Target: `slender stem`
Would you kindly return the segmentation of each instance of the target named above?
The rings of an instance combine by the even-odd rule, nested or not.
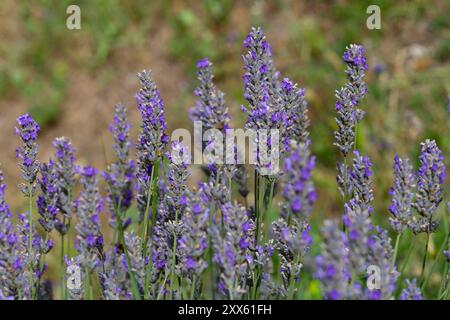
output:
[[[275,179],[274,179],[270,181],[269,192],[269,196],[268,203],[266,208],[265,217],[264,240],[265,239],[267,239],[269,226],[270,224],[270,214],[272,207],[273,198],[274,194],[275,183]]]
[[[136,300],[140,300],[141,299],[137,282],[135,275],[132,269],[131,259],[130,258],[125,239],[122,221],[120,212],[121,210],[122,197],[120,195],[119,199],[118,204],[114,211],[116,223],[116,227],[118,228],[119,236],[119,241],[123,248],[125,254],[128,272],[130,279],[133,298]]]
[[[156,224],[157,214],[157,205],[158,201],[157,186],[159,174],[159,161],[157,161],[152,169],[152,217],[150,229],[150,236],[149,238],[145,237],[144,242],[143,254],[145,257],[147,250],[148,242],[153,240],[154,229]],[[153,269],[152,261],[153,251],[153,246],[150,246],[149,261],[149,265],[146,272],[144,283],[144,298],[147,299],[149,298],[149,282],[152,275]],[[147,235],[150,228],[146,228]],[[148,216],[148,213],[145,214]]]
[[[192,281],[191,293],[190,298],[192,300],[194,300],[195,296],[195,291],[196,281],[196,277],[194,274]]]
[[[153,179],[155,175],[155,163],[152,167],[150,181],[150,185],[147,191],[147,196],[146,207],[144,212],[143,231],[142,240],[143,238],[142,251],[144,255],[145,253],[147,248],[147,244],[149,228],[149,219],[148,212],[150,208],[151,197],[152,193],[151,191]]]
[[[172,254],[172,264],[171,268],[170,285],[170,300],[174,299],[173,298],[174,286],[175,266],[176,260],[177,240],[177,236],[175,231],[174,229],[173,237],[174,237],[173,241]],[[175,224],[173,225],[177,226],[178,220],[178,211],[177,209],[175,216]]]
[[[255,246],[257,245],[259,240],[260,220],[260,210],[259,206],[260,194],[260,177],[258,172],[255,168],[255,181],[254,185],[255,191],[255,199],[254,203],[255,209],[256,227],[255,242]]]
[[[400,269],[400,273],[403,275],[406,268],[412,252],[414,248],[416,240],[416,238],[415,236],[412,240],[407,252],[406,256],[404,260],[401,268]]]
[[[421,288],[423,289],[426,285],[428,282],[439,259],[435,259],[432,264],[428,273],[427,276],[426,276]],[[447,231],[447,234],[445,238],[438,251],[438,255],[440,255],[444,250],[444,248],[448,245],[447,243],[449,238],[449,234]]]
[[[85,279],[84,296],[85,300],[91,300],[92,298],[92,293],[90,279],[90,273],[85,270]]]
[[[445,297],[445,293],[449,286],[448,279],[449,262],[447,261],[444,266],[444,268],[442,274],[442,278],[440,287],[438,295],[438,299],[443,299],[441,298]]]
[[[429,243],[430,239],[430,232],[427,232],[427,238],[425,246],[425,250],[423,258],[422,265],[421,275],[422,281],[420,286],[422,287],[425,282],[425,278],[424,277],[426,265],[427,260]]]
[[[398,253],[399,246],[400,240],[402,233],[398,233],[396,237],[395,248],[394,246],[393,261],[393,265],[397,264],[396,263],[396,261]]]
[[[32,204],[33,200],[32,191],[32,187],[31,182],[28,186],[29,198],[29,222],[28,252],[28,256],[30,257],[32,253],[33,247],[33,215],[32,211],[33,207]],[[32,300],[34,296],[34,292],[33,275],[33,270],[31,263],[31,259],[29,259],[29,270],[29,283],[30,293],[30,297]]]
[[[65,279],[65,272],[64,253],[64,248],[65,236],[62,232],[61,234],[61,243],[60,258],[61,278],[60,291],[61,289],[61,300],[65,300],[66,298],[66,293],[65,295],[66,290]],[[63,225],[65,225],[65,215],[63,218]]]

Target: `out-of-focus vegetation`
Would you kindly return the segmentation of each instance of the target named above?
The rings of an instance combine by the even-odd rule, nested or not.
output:
[[[187,116],[188,108],[194,104],[195,62],[207,55],[214,64],[217,85],[224,92],[236,126],[241,126],[245,120],[238,106],[244,103],[242,84],[242,42],[252,25],[263,25],[273,49],[275,63],[280,72],[306,88],[306,94],[310,104],[312,148],[318,159],[318,167],[314,176],[320,198],[314,212],[316,226],[327,216],[342,214],[342,206],[335,182],[336,149],[332,145],[334,127],[334,91],[345,83],[344,65],[340,59],[345,46],[353,42],[365,44],[370,68],[367,78],[370,92],[362,103],[367,115],[358,128],[358,147],[374,162],[375,190],[375,218],[387,224],[388,190],[392,182],[392,160],[395,153],[417,159],[420,140],[435,138],[447,159],[447,168],[450,168],[450,138],[448,100],[450,88],[450,2],[444,0],[388,1],[255,1],[211,0],[189,1],[140,0],[130,1],[109,0],[87,1],[52,0],[23,1],[5,0],[0,3],[0,123],[0,158],[7,175],[7,181],[17,181],[19,169],[14,166],[13,129],[15,116],[28,110],[44,129],[40,141],[42,158],[51,154],[50,142],[56,135],[67,134],[76,141],[77,157],[82,161],[103,167],[105,160],[103,145],[108,159],[109,141],[106,124],[112,119],[112,108],[117,91],[130,109],[134,132],[138,131],[137,116],[132,97],[138,86],[133,74],[144,68],[153,68],[165,102],[170,129],[191,126]],[[372,3],[381,7],[382,30],[366,29],[366,9]],[[81,30],[67,30],[66,25],[66,8],[71,3],[81,7]],[[23,201],[10,182],[8,190],[15,208],[20,209]],[[435,236],[429,253],[434,257],[442,240]],[[411,265],[408,272],[414,275],[420,271],[420,266]],[[307,293],[314,297],[317,290],[313,281]],[[92,138],[92,132],[105,138],[104,142]],[[408,243],[405,239],[400,256],[407,250]],[[423,248],[416,248],[413,254],[421,256]],[[443,207],[440,214],[445,217]]]

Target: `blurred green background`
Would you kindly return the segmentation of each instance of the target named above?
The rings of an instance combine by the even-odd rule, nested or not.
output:
[[[449,96],[450,90],[450,2],[445,0],[424,1],[238,1],[228,0],[166,1],[162,0],[142,1],[97,0],[93,1],[44,0],[28,1],[2,0],[0,6],[0,160],[8,182],[7,198],[15,211],[22,210],[23,200],[15,187],[19,178],[15,157],[15,149],[18,141],[13,132],[15,118],[27,110],[43,126],[40,141],[40,159],[46,160],[52,155],[51,142],[56,136],[65,135],[72,138],[80,164],[90,163],[103,169],[111,157],[111,139],[107,127],[112,118],[113,105],[122,100],[128,107],[134,138],[138,131],[139,116],[134,100],[134,94],[138,89],[137,72],[145,68],[152,69],[165,102],[169,131],[179,127],[191,128],[187,111],[194,104],[195,64],[198,59],[208,56],[213,63],[217,86],[224,92],[235,126],[242,126],[246,119],[238,106],[244,103],[242,81],[242,42],[252,26],[259,25],[263,27],[272,46],[276,68],[304,88],[310,105],[312,147],[319,160],[314,176],[320,198],[314,212],[314,223],[320,223],[324,217],[342,214],[342,205],[335,181],[336,148],[332,146],[335,126],[334,91],[345,83],[344,65],[341,59],[345,46],[351,43],[361,43],[366,47],[369,66],[367,77],[369,93],[362,103],[367,115],[358,128],[358,147],[374,162],[375,190],[375,219],[387,224],[388,189],[392,183],[392,160],[395,153],[417,159],[419,143],[427,138],[434,138],[450,160]],[[381,8],[382,30],[369,30],[366,26],[366,7],[375,3]],[[67,30],[66,25],[66,7],[76,3],[81,9],[81,30]],[[440,236],[436,236],[430,250],[436,256]],[[413,275],[420,272],[420,266],[413,264],[408,272]],[[420,247],[415,254],[421,255]]]

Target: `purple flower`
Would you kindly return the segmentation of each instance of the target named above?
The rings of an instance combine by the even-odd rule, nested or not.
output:
[[[407,279],[406,282],[406,287],[401,293],[399,299],[402,300],[423,300],[423,297],[420,288],[418,288],[416,282],[416,278],[411,281]]]
[[[37,159],[38,145],[36,142],[40,129],[38,125],[31,117],[28,113],[18,117],[17,119],[18,127],[14,128],[16,133],[22,141],[22,145],[16,150],[17,157],[23,161],[20,165],[24,183],[20,185],[21,191],[27,196],[31,196],[35,194],[36,190],[36,179],[39,168],[39,163]]]
[[[188,203],[182,218],[183,231],[179,240],[178,250],[178,254],[180,262],[180,266],[183,276],[190,278],[192,280],[194,275],[198,280],[208,265],[206,262],[205,253],[208,246],[208,235],[207,230],[209,223],[211,202],[207,201],[204,201],[203,189],[201,187],[197,192],[188,194]]]
[[[311,213],[316,198],[316,194],[313,182],[312,181],[312,172],[315,166],[315,157],[310,154],[309,143],[299,145],[293,144],[290,152],[285,160],[283,176],[282,177],[283,195],[285,203],[282,207],[282,211],[281,215],[288,220],[291,215],[293,215],[299,218],[308,219]]]
[[[412,228],[415,233],[425,232],[428,233],[435,232],[439,224],[439,220],[434,220],[434,216],[440,203],[443,201],[443,184],[445,179],[446,173],[444,162],[444,158],[441,151],[434,140],[427,140],[421,144],[421,153],[419,157],[420,165],[417,175],[417,187],[416,198],[413,205],[418,215],[412,223]]]
[[[358,150],[355,149],[352,169],[350,173],[350,179],[351,187],[353,191],[353,197],[349,204],[351,206],[359,206],[363,211],[367,210],[370,215],[373,210],[371,203],[373,199],[372,178],[371,180],[372,173],[371,168],[372,164],[370,160],[367,156],[361,156]]]
[[[76,240],[76,248],[79,253],[79,261],[81,266],[88,272],[96,268],[99,262],[100,255],[103,251],[103,239],[99,222],[98,216],[102,210],[103,202],[98,187],[97,169],[87,166],[80,171],[81,178],[82,190],[76,204],[76,210],[78,221],[76,228],[77,233]]]
[[[350,255],[347,249],[347,236],[340,230],[339,225],[336,221],[326,220],[322,228],[323,243],[321,245],[321,253],[316,258],[315,278],[319,280],[321,284],[323,296],[326,299],[344,299],[353,295],[353,293],[349,284],[350,265],[349,256]]]
[[[245,208],[237,204],[228,203],[222,206],[221,210],[224,217],[223,232],[221,225],[213,224],[210,229],[214,251],[214,261],[217,265],[220,274],[220,278],[223,282],[221,293],[226,296],[232,298],[237,298],[242,296],[243,291],[239,289],[247,286],[245,279],[248,275],[249,270],[248,259],[247,255],[251,253],[248,246],[242,246],[242,243],[251,243],[254,238],[254,227],[253,223],[249,218]],[[242,228],[248,223],[252,224],[252,228]]]
[[[122,219],[121,223],[124,224],[123,215],[130,206],[133,198],[133,184],[135,172],[135,166],[134,161],[129,159],[129,153],[131,145],[131,141],[129,137],[130,131],[130,125],[127,120],[126,109],[122,104],[116,104],[115,109],[114,122],[110,125],[110,129],[113,134],[114,140],[113,147],[117,160],[113,163],[109,165],[107,171],[102,174],[107,184],[106,188],[108,197],[107,198],[109,209],[111,213],[110,224],[115,227],[116,225],[116,214]]]
[[[39,216],[40,214],[39,222],[46,232],[50,232],[54,229],[57,222],[58,206],[58,191],[57,189],[58,177],[53,160],[50,159],[50,161],[41,165],[41,178],[38,182],[41,191],[37,199],[37,205]]]
[[[401,233],[412,224],[413,219],[412,209],[412,205],[414,197],[414,191],[416,180],[412,166],[407,158],[403,159],[399,158],[397,154],[394,158],[394,184],[390,191],[391,199],[391,203],[389,207],[389,210],[392,215],[392,217],[388,219],[391,226],[396,232]]]
[[[14,298],[14,297],[18,298],[16,295],[20,286],[22,285],[19,280],[22,272],[22,258],[18,249],[18,237],[14,230],[14,227],[11,221],[12,215],[9,206],[6,201],[4,191],[5,193],[6,186],[3,182],[4,178],[3,173],[0,169],[0,274],[3,274],[0,278],[0,291],[6,296]]]
[[[53,146],[56,150],[55,155],[54,167],[57,177],[56,187],[57,191],[57,207],[64,217],[62,221],[58,221],[55,226],[58,231],[62,234],[67,233],[68,223],[64,220],[72,218],[72,198],[73,188],[75,184],[75,177],[76,171],[75,164],[74,149],[69,139],[65,137],[58,137],[53,142]]]
[[[141,88],[136,95],[136,99],[141,116],[142,123],[140,132],[136,146],[137,152],[137,175],[138,188],[137,199],[139,216],[139,220],[142,221],[147,207],[148,193],[151,188],[151,172],[155,162],[160,160],[164,152],[164,150],[169,140],[166,134],[167,125],[164,113],[164,104],[156,85],[151,76],[150,71],[144,70],[137,75],[141,83]]]

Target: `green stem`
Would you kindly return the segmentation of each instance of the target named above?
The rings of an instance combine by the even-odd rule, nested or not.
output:
[[[157,205],[158,201],[157,186],[159,174],[159,161],[157,161],[152,169],[152,217],[150,229],[150,239],[144,237],[144,244],[143,253],[145,257],[147,251],[148,241],[152,241],[157,217]],[[150,246],[149,261],[149,265],[146,272],[144,283],[144,298],[147,300],[149,297],[149,282],[152,275],[153,269],[152,260],[153,250],[153,246]],[[149,231],[149,228],[146,228],[147,235]],[[148,213],[145,214],[148,216]]]
[[[429,243],[430,239],[430,232],[427,233],[427,238],[425,246],[425,252],[423,257],[421,275],[422,281],[420,287],[422,288],[423,285],[425,281],[424,275],[425,273],[426,264],[427,260]]]
[[[405,270],[408,264],[408,262],[410,258],[412,251],[413,251],[416,240],[416,237],[414,236],[408,249],[407,255],[406,256],[404,260],[401,269],[400,267],[400,272],[402,275],[403,276]]]
[[[426,276],[421,288],[422,289],[426,286],[436,265],[437,265],[438,259],[435,259],[432,264],[428,273],[427,276]],[[440,247],[438,252],[438,256],[442,253],[448,244],[447,243],[449,238],[449,234],[448,232],[443,242]]]
[[[119,241],[123,248],[125,255],[128,268],[128,272],[130,279],[133,299],[137,300],[141,300],[139,289],[132,267],[131,261],[127,247],[125,239],[121,215],[119,212],[121,209],[121,197],[119,197],[118,205],[116,209],[114,210],[116,222],[116,227],[118,228],[119,236]]]
[[[30,184],[28,185],[29,199],[29,224],[28,251],[28,255],[30,256],[32,252],[33,248],[33,217],[32,208],[33,208],[32,204],[33,200],[32,191],[32,185]],[[29,270],[29,280],[30,294],[30,298],[33,299],[34,295],[33,273],[31,262],[30,261]]]
[[[151,187],[152,189],[152,184],[155,174],[155,168],[156,164],[155,163],[152,167],[150,180],[151,182],[149,187],[147,191],[147,196],[146,207],[144,213],[143,229],[142,240],[143,238],[142,250],[143,254],[145,254],[147,249],[147,244],[149,228],[149,224],[150,218],[149,220],[148,212],[150,208],[150,202],[152,194]]]
[[[195,290],[196,282],[196,278],[194,274],[192,281],[192,285],[191,290],[190,300],[194,300],[195,296]]]
[[[260,219],[260,206],[259,208],[260,200],[260,177],[258,172],[255,168],[255,180],[254,184],[255,192],[255,199],[254,203],[255,209],[256,227],[255,242],[255,246],[257,245],[259,241]]]
[[[398,253],[399,246],[400,240],[402,233],[398,233],[396,237],[395,248],[394,246],[393,261],[394,266],[396,263],[396,261]]]
[[[174,229],[173,237],[174,237],[173,241],[172,256],[172,264],[171,268],[170,285],[170,300],[174,299],[173,298],[174,286],[175,266],[176,260],[177,240],[177,238],[175,230]],[[176,226],[178,223],[178,211],[177,209],[175,216],[175,221],[174,225]]]

